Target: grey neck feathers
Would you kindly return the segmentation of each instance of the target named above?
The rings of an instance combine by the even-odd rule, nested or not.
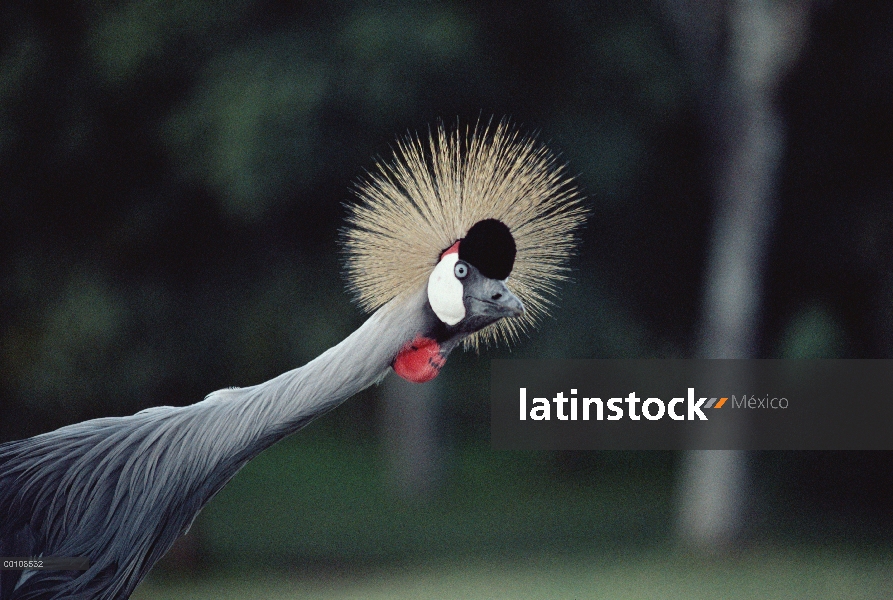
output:
[[[305,365],[258,385],[246,388],[221,390],[210,395],[204,402],[218,404],[232,412],[232,418],[240,422],[245,434],[262,438],[269,436],[280,437],[292,433],[306,424],[382,378],[403,345],[424,328],[426,316],[423,308],[427,299],[423,290],[410,298],[393,301],[376,312],[356,331],[340,343]]]

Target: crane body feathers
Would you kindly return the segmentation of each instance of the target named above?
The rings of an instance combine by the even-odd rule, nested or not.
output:
[[[432,317],[422,293],[380,309],[353,334],[306,365],[253,387],[218,390],[199,403],[183,407],[154,407],[126,417],[101,418],[72,425],[34,437],[0,445],[0,538],[5,556],[87,556],[92,560],[89,571],[0,571],[0,599],[29,600],[56,598],[103,600],[127,598],[149,569],[166,553],[177,537],[186,532],[199,511],[245,464],[263,450],[381,378],[400,348],[419,333],[430,329]]]

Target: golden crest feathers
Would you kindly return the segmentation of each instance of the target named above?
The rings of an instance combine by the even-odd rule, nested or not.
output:
[[[508,225],[517,246],[516,262],[506,284],[523,301],[526,311],[522,318],[503,319],[466,339],[466,347],[502,341],[510,342],[547,315],[559,282],[567,278],[567,263],[577,244],[577,233],[587,214],[581,197],[571,178],[546,147],[502,121],[498,125],[448,130],[441,124],[426,142],[416,135],[399,140],[391,162],[377,164],[377,170],[358,183],[356,190],[359,202],[348,206],[347,226],[342,233],[348,284],[362,309],[371,312],[397,297],[422,289],[444,250],[463,237],[476,222],[492,217]]]

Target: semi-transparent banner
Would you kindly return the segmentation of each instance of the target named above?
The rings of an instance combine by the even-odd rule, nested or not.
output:
[[[493,360],[491,378],[491,436],[494,449],[618,450],[623,449],[857,450],[893,450],[893,360],[642,360]]]

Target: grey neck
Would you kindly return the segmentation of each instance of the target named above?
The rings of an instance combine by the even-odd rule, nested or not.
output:
[[[425,328],[429,317],[425,310],[427,300],[425,289],[408,298],[395,300],[378,310],[359,328],[344,340],[304,366],[287,372],[263,383],[247,388],[221,390],[210,395],[205,402],[222,404],[231,418],[238,419],[248,440],[267,441],[255,450],[260,451],[274,441],[297,430],[360,391],[382,379],[402,346]]]

